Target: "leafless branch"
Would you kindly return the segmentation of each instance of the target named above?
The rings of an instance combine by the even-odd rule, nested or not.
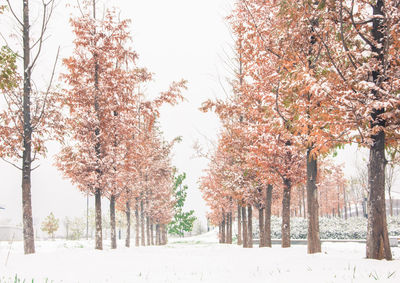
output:
[[[22,22],[16,14],[13,9],[11,5],[9,0],[6,0],[8,4],[8,8],[9,7],[12,14],[17,21],[22,27],[23,25],[23,23]]]
[[[1,159],[7,163],[18,169],[22,171],[22,168],[21,168],[13,163],[9,161],[2,157]]]
[[[42,118],[44,114],[47,100],[47,98],[51,88],[55,73],[55,71],[57,63],[59,57],[60,47],[58,47],[56,56],[53,67],[50,79],[49,84],[46,91],[42,107],[40,114],[36,122],[36,125],[32,125],[32,128],[33,130],[39,125]]]

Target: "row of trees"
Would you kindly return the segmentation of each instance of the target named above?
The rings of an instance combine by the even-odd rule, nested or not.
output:
[[[1,6],[1,12],[5,9],[14,17],[22,32],[23,55],[7,46],[1,50],[1,87],[7,106],[0,114],[0,156],[22,171],[23,228],[25,253],[35,253],[32,219],[31,192],[31,180],[32,164],[38,156],[46,154],[46,140],[59,140],[62,144],[62,149],[56,160],[56,165],[68,179],[82,191],[95,196],[96,249],[102,249],[102,227],[101,198],[106,197],[110,200],[111,246],[116,249],[115,209],[125,212],[129,224],[132,210],[136,213],[136,233],[141,227],[141,244],[153,242],[153,227],[156,232],[156,243],[166,243],[166,225],[172,218],[174,202],[172,196],[173,172],[169,153],[177,139],[167,143],[163,138],[157,124],[160,107],[165,103],[175,105],[182,99],[181,91],[186,88],[186,81],[173,82],[168,90],[149,100],[142,91],[146,83],[152,80],[152,74],[144,68],[137,67],[137,54],[130,46],[129,20],[121,20],[116,9],[106,9],[99,18],[95,0],[78,1],[79,16],[69,19],[75,36],[72,56],[62,60],[66,71],[60,76],[59,87],[53,88],[56,64],[51,72],[48,87],[43,91],[33,86],[32,73],[42,51],[47,29],[55,7],[55,0],[43,0],[40,5],[42,18],[38,39],[31,38],[30,1],[26,0],[21,1],[22,20],[18,15],[15,3],[7,0],[7,6]],[[23,60],[23,75],[18,74],[18,57]],[[130,245],[130,225],[128,224],[126,246]],[[14,164],[22,159],[22,166]]]
[[[214,110],[219,116],[223,125],[223,130],[206,176],[202,181],[203,195],[213,210],[212,217],[216,223],[228,222],[228,228],[232,225],[232,215],[237,206],[238,217],[243,223],[243,240],[245,246],[252,246],[251,220],[253,207],[258,208],[261,234],[267,239],[261,239],[261,246],[270,244],[269,222],[272,202],[276,199],[282,200],[282,247],[290,247],[290,210],[292,193],[305,184],[306,190],[306,208],[308,223],[308,253],[321,252],[318,219],[324,196],[332,193],[342,186],[342,181],[329,178],[325,175],[327,163],[323,158],[336,148],[349,143],[356,143],[369,149],[368,174],[368,232],[366,253],[367,258],[382,259],[392,259],[388,238],[385,205],[385,148],[397,147],[400,100],[398,94],[400,80],[399,43],[399,1],[279,1],[239,0],[229,19],[236,41],[235,46],[236,58],[235,79],[232,83],[233,95],[226,100],[206,101],[201,109],[205,111]]]

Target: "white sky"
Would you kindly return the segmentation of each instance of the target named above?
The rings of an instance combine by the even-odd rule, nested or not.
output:
[[[170,140],[177,136],[183,136],[183,142],[177,145],[174,151],[173,164],[186,173],[189,189],[187,207],[195,210],[197,215],[204,219],[206,208],[199,192],[197,182],[207,164],[206,160],[193,158],[193,145],[195,141],[216,140],[219,124],[215,115],[202,113],[198,109],[202,102],[210,98],[221,97],[225,95],[219,83],[227,74],[227,68],[224,62],[224,50],[228,50],[232,41],[230,33],[224,18],[229,12],[235,0],[114,0],[102,1],[108,5],[121,8],[121,18],[132,18],[133,46],[140,56],[139,65],[147,67],[150,71],[155,73],[155,81],[148,89],[149,93],[153,94],[166,89],[173,80],[187,79],[189,88],[185,93],[186,101],[176,107],[163,107],[160,122],[166,139]],[[40,162],[41,166],[32,174],[32,195],[34,222],[38,223],[52,211],[58,219],[67,216],[82,216],[86,208],[86,197],[67,181],[61,175],[52,165],[54,161],[53,156],[59,149],[56,144],[50,144],[48,158]],[[51,37],[47,40],[45,49],[41,56],[36,74],[37,81],[47,81],[48,73],[51,69],[57,46],[61,46],[61,57],[67,57],[71,51],[73,39],[68,19],[73,9],[65,6],[66,2],[75,3],[75,1],[58,0],[58,6],[52,19],[48,33]],[[21,173],[6,163],[0,161],[0,179],[2,183],[0,190],[0,206],[7,208],[0,211],[0,224],[10,218],[14,224],[21,223]],[[338,160],[346,163],[346,176],[353,175],[355,159],[354,148],[339,153]],[[0,31],[4,36],[10,33],[9,28],[0,21]],[[108,201],[103,201],[103,210],[108,211]],[[33,21],[39,23],[37,17],[32,16]],[[89,203],[93,207],[93,197]]]
[[[189,189],[187,207],[195,210],[197,215],[204,217],[206,209],[197,185],[197,181],[208,161],[200,159],[193,159],[193,145],[196,140],[204,140],[204,136],[215,140],[219,125],[215,115],[202,113],[198,109],[203,101],[218,96],[222,91],[217,78],[227,76],[224,64],[220,58],[231,42],[230,34],[224,19],[231,9],[233,0],[113,0],[111,1],[99,1],[98,7],[103,7],[105,2],[108,7],[115,6],[121,9],[121,18],[130,18],[132,22],[133,47],[139,54],[139,65],[146,67],[155,74],[153,83],[148,88],[150,95],[167,89],[172,81],[184,78],[189,82],[189,88],[184,94],[186,101],[177,107],[163,107],[160,122],[166,139],[170,140],[177,136],[183,136],[183,141],[175,147],[173,162],[180,170],[186,172]],[[56,143],[49,146],[48,158],[39,162],[41,166],[32,173],[32,196],[34,221],[38,223],[52,211],[58,219],[67,216],[82,216],[86,208],[86,197],[67,181],[61,175],[52,165],[54,161],[53,156],[59,149]],[[38,64],[36,79],[37,84],[47,81],[54,59],[57,46],[61,46],[61,57],[67,57],[71,51],[73,38],[68,20],[73,8],[66,8],[66,2],[74,4],[75,1],[58,0],[58,5],[50,24],[48,32],[49,38]],[[7,208],[0,211],[0,223],[10,219],[15,223],[21,223],[21,172],[9,165],[0,161],[0,178],[2,182],[0,190],[0,206]],[[10,24],[3,20],[8,26],[0,25],[0,30],[3,35],[10,34]],[[33,6],[31,16],[33,24],[40,24]],[[103,201],[104,212],[108,209],[108,201]],[[20,1],[11,1],[17,10]],[[94,206],[94,201],[91,197],[89,205]],[[32,5],[41,1],[34,0]],[[20,52],[18,45],[15,50]],[[6,39],[11,43],[13,39]]]

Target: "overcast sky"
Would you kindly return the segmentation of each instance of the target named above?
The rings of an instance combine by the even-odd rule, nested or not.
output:
[[[186,101],[175,108],[167,106],[162,109],[160,123],[166,139],[170,140],[178,136],[183,136],[183,141],[175,147],[173,161],[174,165],[187,174],[187,183],[189,187],[187,206],[195,210],[197,215],[204,217],[206,208],[199,192],[197,182],[207,163],[205,159],[193,158],[193,145],[195,141],[208,139],[215,140],[219,125],[215,115],[201,113],[198,109],[203,101],[218,96],[224,96],[218,80],[228,75],[222,58],[231,43],[231,36],[224,19],[232,7],[234,0],[114,0],[110,1],[98,1],[98,8],[114,6],[121,9],[121,18],[128,18],[132,20],[131,26],[133,40],[132,45],[139,55],[139,65],[146,67],[155,74],[153,83],[147,89],[151,95],[167,89],[173,80],[187,79],[189,88],[184,94]],[[52,165],[54,161],[53,156],[59,149],[56,143],[49,145],[48,157],[40,162],[41,166],[32,173],[32,195],[34,220],[37,224],[52,211],[56,217],[62,218],[66,215],[73,216],[82,216],[86,207],[86,197],[70,184]],[[46,83],[58,45],[61,49],[61,57],[67,57],[71,52],[73,38],[68,20],[71,13],[75,13],[72,7],[66,7],[67,2],[74,4],[75,1],[58,0],[58,5],[50,23],[45,50],[39,60],[35,78],[38,84]],[[0,162],[0,177],[1,181],[0,196],[0,206],[7,208],[0,211],[0,222],[11,218],[13,223],[21,223],[21,175],[19,171],[4,162]],[[0,23],[2,34],[7,35],[12,27],[9,20],[3,18]],[[31,17],[33,24],[40,24],[33,4],[41,2],[37,0],[33,2]],[[17,10],[20,1],[11,1]],[[103,201],[104,210],[108,210],[108,201]],[[10,44],[14,41],[7,37]],[[90,206],[94,205],[91,197]]]
[[[132,22],[133,47],[139,54],[139,65],[146,67],[155,74],[154,81],[148,88],[148,92],[152,95],[167,88],[172,81],[184,78],[189,82],[189,88],[184,94],[187,101],[175,107],[163,107],[160,123],[166,139],[171,141],[174,137],[182,136],[183,141],[175,147],[173,161],[174,165],[187,174],[187,182],[189,189],[187,207],[195,210],[197,215],[204,219],[206,208],[199,192],[197,182],[207,164],[206,160],[193,157],[193,145],[197,140],[206,145],[206,140],[216,140],[219,124],[215,115],[201,113],[198,109],[204,100],[225,96],[220,84],[228,74],[224,61],[226,58],[224,54],[232,43],[231,35],[224,19],[232,8],[234,0],[114,0],[110,1],[99,1],[99,6],[114,6],[121,9],[121,18],[130,18]],[[54,161],[53,156],[60,150],[56,143],[49,145],[48,157],[40,162],[41,166],[33,172],[32,181],[33,218],[37,224],[52,211],[58,219],[67,216],[82,216],[86,208],[86,197],[67,181],[61,175],[52,165]],[[50,37],[39,61],[35,79],[40,84],[46,81],[58,46],[61,48],[61,57],[67,57],[71,51],[73,38],[68,20],[71,13],[75,13],[72,7],[66,7],[67,0],[60,0],[47,32]],[[0,223],[10,219],[13,224],[21,223],[21,176],[20,172],[4,162],[0,162],[0,206],[7,208],[0,211]],[[346,176],[354,173],[355,156],[353,148],[340,153],[338,159],[341,163],[346,161]],[[0,22],[1,33],[6,36],[10,31],[10,22],[3,19]],[[39,24],[38,19],[33,11],[33,24]],[[104,211],[108,211],[108,201],[103,201]],[[91,197],[90,206],[94,205]],[[361,159],[362,153],[356,155]]]

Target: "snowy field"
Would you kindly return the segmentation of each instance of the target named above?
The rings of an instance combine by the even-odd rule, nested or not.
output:
[[[153,247],[125,248],[121,240],[118,250],[110,250],[108,241],[105,241],[105,251],[95,251],[93,241],[65,241],[61,240],[36,242],[37,254],[24,256],[22,242],[15,242],[12,246],[7,242],[0,242],[0,282],[67,282],[82,283],[91,282],[95,283],[106,282],[160,282],[183,283],[206,282],[220,283],[239,282],[243,283],[262,282],[373,282],[400,282],[400,248],[393,248],[394,260],[390,262],[364,259],[365,249],[364,244],[346,243],[324,243],[322,254],[306,255],[306,246],[295,246],[286,250],[274,245],[273,249],[263,248],[244,249],[234,245],[218,245],[215,231],[200,236],[182,239],[172,239],[168,245],[163,247]]]

